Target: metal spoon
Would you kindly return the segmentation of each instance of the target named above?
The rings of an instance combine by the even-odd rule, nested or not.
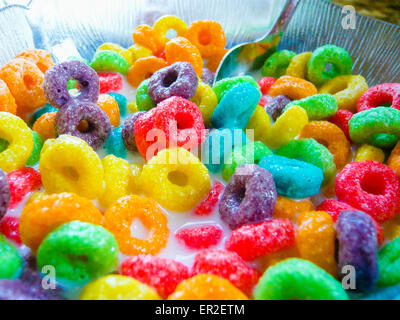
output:
[[[280,41],[282,36],[288,25],[300,1],[301,0],[288,0],[284,8],[280,17],[270,31],[258,41],[249,43],[241,44],[231,49],[225,56],[222,61],[216,74],[215,81],[222,80],[220,79],[246,74],[248,74],[260,69],[267,58],[275,51]]]

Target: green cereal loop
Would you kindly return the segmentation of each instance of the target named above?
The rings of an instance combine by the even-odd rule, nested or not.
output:
[[[33,144],[34,144],[32,153],[28,160],[26,164],[28,166],[32,166],[38,163],[39,159],[40,159],[40,155],[44,142],[44,140],[40,137],[39,133],[38,135],[35,131],[32,131],[33,139]]]
[[[116,52],[109,50],[104,50],[96,52],[90,65],[95,71],[100,72],[117,72],[123,74],[127,74],[129,68],[129,64],[122,55]]]
[[[293,258],[284,261],[267,269],[261,278],[255,290],[255,300],[289,300],[293,299],[302,300],[350,300],[347,294],[340,282],[335,279],[329,274],[309,261]]]
[[[231,156],[227,160],[223,167],[222,176],[225,181],[228,182],[234,174],[237,168],[245,164],[257,164],[266,156],[274,154],[270,149],[261,142],[251,142],[246,144],[240,148],[235,148]]]
[[[52,265],[56,270],[58,280],[71,282],[79,284],[85,284],[92,280],[113,272],[117,268],[118,260],[118,245],[113,235],[102,227],[78,221],[74,221],[63,225],[52,232],[47,236],[40,246],[37,255],[38,266],[40,270],[47,265]]]
[[[15,247],[10,243],[1,235],[0,236],[0,279],[17,279],[21,274],[23,267],[23,260],[21,256]]]
[[[223,79],[215,83],[214,87],[212,88],[214,91],[217,97],[218,101],[222,101],[221,100],[228,91],[237,85],[241,83],[249,83],[253,85],[259,90],[260,90],[260,88],[258,84],[253,77],[246,75],[242,75],[244,76],[240,76],[229,78]]]
[[[277,150],[276,154],[282,156],[289,158],[295,159],[309,163],[321,168],[324,174],[324,186],[335,177],[336,173],[336,167],[333,156],[326,147],[320,144],[314,139],[302,139],[300,140],[293,140],[288,143]]]
[[[148,111],[156,107],[156,103],[151,99],[148,93],[148,85],[150,81],[150,79],[146,79],[141,83],[137,89],[136,94],[136,104],[139,111]]]
[[[379,272],[378,287],[385,287],[394,285],[400,283],[400,238],[396,238],[396,239],[387,244],[379,251],[378,256],[378,264]]]
[[[290,103],[285,107],[284,112],[293,105],[297,105],[301,107],[307,111],[308,117],[310,121],[323,120],[328,118],[336,114],[338,110],[338,103],[336,99],[333,95],[329,94],[319,94],[312,96],[308,97],[301,100],[294,101]]]
[[[328,81],[338,76],[344,75],[348,75],[352,74],[353,62],[352,58],[346,50],[337,46],[333,45],[326,45],[321,47],[320,47],[314,51],[308,63],[308,79],[317,86],[321,86]],[[328,64],[332,65],[331,69],[327,71],[325,70]]]
[[[262,71],[262,75],[265,77],[270,77],[279,78],[286,74],[286,71],[296,53],[292,51],[287,50],[284,50],[273,53],[265,62]]]
[[[400,111],[394,108],[379,107],[363,111],[354,115],[349,122],[350,134],[351,139],[356,143],[360,144],[364,144],[364,143],[373,145],[379,148],[392,148],[400,138]],[[389,136],[382,135],[387,133]],[[394,135],[396,139],[393,138]]]
[[[69,57],[65,60],[69,61],[73,60],[80,61],[88,65],[89,67],[89,62],[85,59],[80,56],[71,56]]]

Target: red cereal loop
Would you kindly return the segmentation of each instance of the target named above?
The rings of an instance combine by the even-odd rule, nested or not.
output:
[[[160,258],[149,255],[140,255],[127,258],[122,263],[120,267],[120,273],[123,275],[128,276],[155,288],[161,297],[165,299],[169,295],[174,292],[178,284],[189,278],[189,269],[183,264],[171,259]]]
[[[185,228],[177,231],[175,235],[177,240],[185,244],[188,248],[193,249],[207,249],[218,244],[222,240],[223,232],[221,228],[216,226],[208,225],[210,226],[205,226],[190,228]]]
[[[354,115],[351,111],[347,110],[338,110],[338,111],[335,115],[328,119],[328,121],[338,126],[344,133],[347,139],[351,142],[352,142],[349,132],[349,122],[353,116]]]
[[[19,218],[15,217],[7,216],[0,223],[0,233],[2,234],[8,239],[14,242],[19,245],[23,244],[22,243],[19,232]]]
[[[260,89],[263,95],[267,95],[272,87],[276,81],[276,79],[272,77],[262,77],[258,82],[259,87],[260,85]]]
[[[100,93],[102,94],[119,91],[123,89],[123,79],[121,75],[117,73],[99,73],[100,87]]]
[[[385,83],[372,87],[364,93],[361,97],[358,102],[357,108],[358,112],[361,112],[369,109],[374,108],[381,106],[385,104],[391,104],[391,108],[394,108],[400,110],[400,83]]]
[[[234,252],[223,250],[204,250],[196,255],[192,269],[192,275],[194,276],[200,274],[211,274],[219,276],[228,280],[236,287],[249,296],[250,296],[253,288],[258,282],[260,275],[258,271],[252,268],[250,268],[240,256]]]
[[[339,216],[342,211],[356,211],[358,210],[349,205],[345,203],[334,200],[325,200],[318,206],[316,210],[319,211],[324,211],[328,213],[332,218],[335,223],[336,223]],[[373,219],[377,232],[378,243],[381,244],[384,242],[384,235],[383,228]]]
[[[385,165],[374,161],[364,161],[362,162],[354,162],[347,165],[338,175],[336,181],[336,192],[338,200],[346,203],[353,207],[362,211],[372,216],[379,224],[392,219],[398,214],[400,207],[400,183],[394,171]]]
[[[345,203],[334,200],[325,200],[315,209],[318,211],[323,211],[328,213],[332,218],[334,222],[336,222],[341,212],[347,210],[355,210],[353,207]]]
[[[220,197],[223,192],[225,188],[223,184],[217,181],[216,181],[213,186],[209,194],[206,199],[205,199],[196,207],[195,212],[196,215],[203,216],[211,214],[216,208],[218,204]]]
[[[293,224],[289,219],[277,219],[268,221],[256,224],[248,225],[235,230],[225,244],[225,249],[238,253],[244,260],[248,261],[277,252],[284,249],[294,246],[295,242],[295,232]]]
[[[205,127],[202,115],[197,105],[181,97],[172,97],[163,101],[155,108],[151,110],[141,117],[135,123],[135,137],[138,150],[141,155],[146,159],[148,148],[156,146],[157,148],[151,156],[155,155],[160,151],[166,148],[183,147],[188,150],[190,150],[201,144],[205,137]],[[152,139],[148,137],[153,133],[157,136]],[[158,138],[158,144],[155,144],[155,138]],[[159,136],[162,132],[163,136],[162,138]]]
[[[9,173],[7,175],[10,191],[10,198],[9,209],[15,208],[24,198],[27,194],[33,191],[40,189],[42,183],[40,173],[34,169],[30,167],[26,167]]]

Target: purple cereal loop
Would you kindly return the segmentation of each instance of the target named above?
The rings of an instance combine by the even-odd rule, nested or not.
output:
[[[90,67],[81,61],[73,60],[69,61],[63,62],[52,67],[46,72],[43,84],[44,91],[47,101],[52,105],[59,108],[63,107],[71,101],[69,100],[88,101],[96,104],[100,93],[100,87],[99,78],[96,72]],[[74,79],[78,81],[80,87],[79,96],[72,98],[68,90],[67,86],[69,79]]]
[[[284,95],[281,95],[274,98],[265,105],[265,109],[266,111],[272,118],[275,121],[280,117],[282,113],[285,108],[291,101],[288,97]]]
[[[377,239],[376,228],[373,219],[366,213],[359,211],[342,211],[338,218],[336,227],[339,246],[338,262],[339,278],[342,279],[349,273],[343,267],[348,266],[355,267],[356,287],[353,291],[360,292],[364,292],[369,291],[375,288],[378,278],[377,251],[378,246]]]
[[[137,149],[135,137],[135,129],[134,131],[135,122],[141,117],[147,113],[143,111],[141,111],[133,114],[125,120],[124,126],[122,130],[122,135],[123,139],[126,149],[132,152],[138,151],[137,150]]]
[[[10,191],[7,176],[1,169],[0,172],[0,222],[6,213],[9,205],[10,199]]]
[[[153,74],[149,81],[148,88],[148,93],[151,99],[158,104],[159,103],[173,96],[178,96],[190,100],[194,95],[198,85],[199,80],[193,67],[190,63],[184,62],[178,62],[159,70]]]
[[[203,82],[212,87],[214,82],[215,77],[215,73],[211,72],[208,68],[203,68],[203,72],[201,78]]]
[[[77,137],[85,141],[95,150],[99,148],[103,145],[110,134],[111,130],[111,126],[110,121],[106,113],[96,105],[90,102],[71,101],[71,102],[58,111],[55,122],[56,126],[56,130],[59,135],[65,134]],[[79,131],[79,126],[83,120],[88,123],[88,130],[84,132]]]
[[[256,165],[245,165],[238,168],[228,184],[223,195],[219,206],[219,210],[222,220],[230,226],[234,230],[247,224],[260,222],[271,219],[274,211],[277,199],[277,194],[276,189],[272,175],[266,170]]]

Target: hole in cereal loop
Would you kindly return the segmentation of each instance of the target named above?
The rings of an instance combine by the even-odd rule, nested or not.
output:
[[[174,82],[175,83],[178,77],[178,72],[177,74],[176,70],[171,70],[164,78],[162,82],[163,86],[167,88],[171,86]]]
[[[371,194],[378,195],[383,195],[385,191],[385,182],[381,174],[376,173],[372,172],[368,172],[363,178],[361,182],[361,186],[364,191]]]
[[[180,171],[173,171],[168,174],[168,179],[171,183],[179,186],[182,187],[186,186],[188,183],[188,178],[186,174]]]

